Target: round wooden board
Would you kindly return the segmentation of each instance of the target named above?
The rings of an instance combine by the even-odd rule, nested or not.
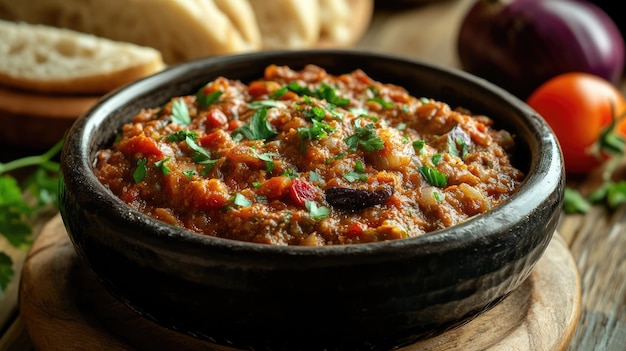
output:
[[[28,253],[23,268],[20,289],[20,314],[35,350],[193,350],[234,351],[232,348],[211,344],[164,328],[144,318],[127,307],[110,295],[77,256],[64,228],[61,217],[57,215],[46,225]],[[401,349],[405,351],[424,350],[491,350],[566,350],[578,321],[581,306],[580,281],[576,265],[564,241],[556,232],[554,238],[528,279],[516,290],[499,304],[461,327]]]

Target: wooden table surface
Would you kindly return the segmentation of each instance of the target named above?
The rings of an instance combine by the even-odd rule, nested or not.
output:
[[[624,230],[626,223],[626,206],[621,206],[613,211],[598,205],[584,215],[563,215],[558,231],[569,247],[578,267],[582,289],[582,309],[579,322],[568,350],[626,350],[626,234]],[[451,67],[459,67],[455,48],[456,36],[461,18],[473,0],[444,0],[429,2],[403,9],[377,9],[367,32],[356,48],[392,53],[420,59]],[[32,350],[32,346],[22,324],[18,309],[18,279],[14,279],[0,302],[0,351]],[[600,170],[580,179],[567,179],[568,185],[586,192],[598,184]],[[0,237],[0,249],[10,254],[16,261],[16,271],[20,271],[25,251],[11,249]],[[4,162],[11,158],[28,154],[28,151],[11,149],[0,145],[0,162]],[[53,214],[49,213],[36,222],[35,231]]]

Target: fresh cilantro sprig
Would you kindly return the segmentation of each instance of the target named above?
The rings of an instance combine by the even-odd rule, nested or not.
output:
[[[311,217],[312,218],[317,220],[325,218],[331,213],[331,211],[328,207],[324,206],[318,206],[316,202],[312,201],[306,201],[305,204],[306,209],[308,210]]]
[[[354,170],[343,174],[342,177],[352,183],[358,180],[362,181],[366,181],[368,178],[367,174],[365,172],[365,168],[363,164],[359,159],[355,164]]]
[[[384,147],[384,142],[376,135],[375,128],[373,123],[367,124],[365,127],[361,127],[360,120],[355,120],[355,133],[345,138],[344,140],[348,147],[352,151],[356,151],[359,146],[368,151],[382,150]]]
[[[439,188],[443,188],[447,186],[447,179],[445,175],[434,168],[427,165],[422,165],[418,170],[421,175],[425,178],[428,183]]]
[[[171,118],[174,123],[181,125],[190,125],[191,121],[188,108],[184,100],[178,99],[172,102],[172,111]]]
[[[205,109],[206,108],[212,104],[221,101],[219,100],[220,96],[224,93],[221,91],[215,91],[211,93],[207,94],[204,92],[204,88],[199,90],[196,94],[196,100],[198,104],[201,109]]]
[[[273,138],[278,134],[267,120],[267,108],[261,108],[254,113],[249,123],[248,123],[243,126],[236,129],[231,133],[235,141],[240,141],[244,137],[250,140],[268,140]]]
[[[342,107],[346,106],[350,104],[350,99],[341,97],[337,95],[336,90],[327,84],[321,83],[319,88],[312,90],[308,87],[304,85],[301,85],[297,82],[291,82],[285,87],[289,90],[301,96],[309,96],[317,98],[321,100],[326,100],[330,104],[335,106]]]
[[[59,163],[53,159],[59,154],[63,144],[62,139],[42,155],[29,156],[10,161],[6,163],[0,163],[0,235],[4,236],[11,245],[17,248],[27,246],[31,243],[32,228],[30,223],[41,211],[50,206],[57,208],[58,181],[59,177]],[[5,252],[0,252],[0,298],[2,298],[5,290],[15,275],[12,259]],[[27,169],[34,167],[34,171],[20,183],[11,173],[18,170]],[[31,196],[33,201],[27,201]]]

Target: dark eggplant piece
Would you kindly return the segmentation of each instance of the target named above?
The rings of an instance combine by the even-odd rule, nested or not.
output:
[[[325,190],[326,201],[335,208],[343,210],[356,211],[375,206],[376,205],[384,203],[388,198],[394,194],[395,190],[392,186],[383,186],[372,191],[361,189],[357,189],[341,187],[330,187]]]

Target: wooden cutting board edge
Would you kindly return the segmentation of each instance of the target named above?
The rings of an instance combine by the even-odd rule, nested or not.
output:
[[[159,349],[231,351],[236,349],[208,343],[162,327],[145,319],[112,297],[95,278],[78,257],[65,230],[61,217],[57,215],[47,223],[28,253],[23,266],[19,297],[19,307],[23,324],[35,349],[42,350],[91,349],[97,346],[98,350],[119,350]],[[519,350],[567,350],[579,319],[581,306],[581,285],[576,264],[566,244],[557,232],[553,240],[527,280],[498,305],[461,327],[402,348],[401,351],[486,350],[492,351]]]

